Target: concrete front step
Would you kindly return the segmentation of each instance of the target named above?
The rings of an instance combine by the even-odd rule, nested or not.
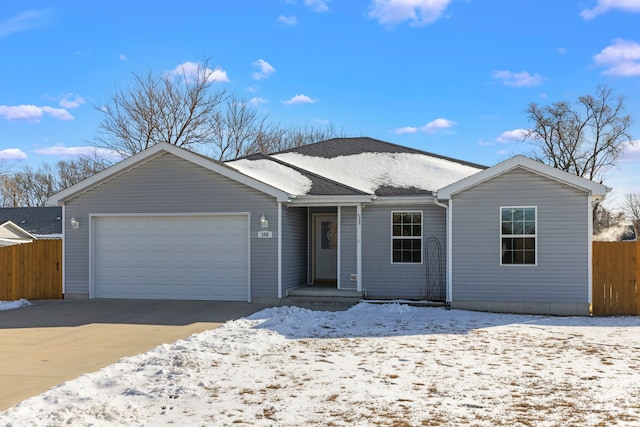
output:
[[[361,301],[361,298],[325,297],[288,297],[280,300],[280,305],[285,306],[295,306],[312,309],[312,310],[335,311],[345,310],[357,304]]]
[[[291,289],[287,291],[287,297],[328,298],[357,298],[359,299],[363,297],[363,292],[353,290],[349,290],[330,288],[307,286]]]

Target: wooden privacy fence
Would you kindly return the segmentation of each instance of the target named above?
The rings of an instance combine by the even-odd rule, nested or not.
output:
[[[38,240],[28,243],[4,247],[0,247],[0,300],[10,301],[23,298],[30,299],[62,299],[62,239],[54,240]]]
[[[640,242],[593,242],[593,281],[592,285],[593,295],[592,313],[596,316],[627,315],[640,315],[640,290],[638,284],[640,277]]]

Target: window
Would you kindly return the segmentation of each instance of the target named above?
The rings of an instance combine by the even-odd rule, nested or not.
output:
[[[536,207],[501,207],[501,265],[536,265],[537,228]]]
[[[392,263],[422,263],[422,211],[406,211],[404,212],[392,212]]]

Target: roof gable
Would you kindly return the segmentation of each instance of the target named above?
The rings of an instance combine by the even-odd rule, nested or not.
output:
[[[272,196],[281,201],[287,200],[289,195],[285,192],[247,175],[241,173],[225,164],[168,143],[159,143],[124,160],[60,192],[53,195],[47,200],[50,205],[59,205],[87,191],[161,155],[168,153],[248,186],[264,193]]]
[[[0,246],[4,246],[7,243],[11,244],[22,243],[28,242],[37,238],[22,228],[11,221],[7,221],[0,224]]]
[[[436,192],[439,199],[449,199],[456,194],[471,188],[481,183],[485,182],[516,168],[522,168],[573,187],[580,189],[595,197],[604,197],[609,189],[606,186],[584,178],[563,171],[540,162],[521,155],[517,155],[496,165],[441,188]]]

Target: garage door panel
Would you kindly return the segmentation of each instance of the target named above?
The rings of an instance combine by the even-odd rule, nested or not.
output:
[[[142,298],[228,300],[246,301],[248,297],[248,230],[247,217],[242,215],[216,215],[191,217],[94,217],[94,282],[95,296],[99,298]]]

